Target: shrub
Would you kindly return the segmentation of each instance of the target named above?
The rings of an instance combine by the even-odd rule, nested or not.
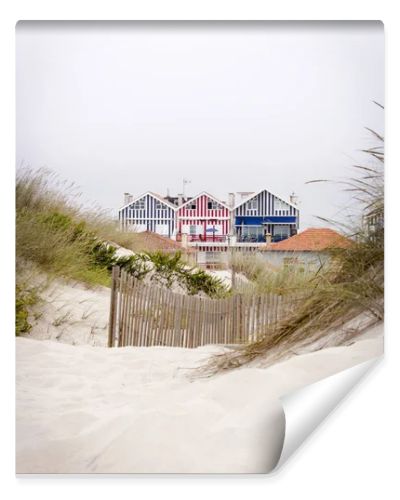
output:
[[[118,260],[116,256],[116,249],[114,246],[106,244],[105,243],[96,241],[93,245],[91,249],[91,261],[93,265],[98,267],[107,269],[109,272],[113,266],[117,264]]]
[[[27,333],[31,330],[32,326],[29,322],[29,308],[38,302],[38,296],[37,292],[35,288],[28,288],[21,285],[16,285],[16,335],[18,336],[24,333]]]
[[[203,272],[189,268],[183,261],[180,252],[172,254],[160,252],[136,254],[128,257],[116,257],[116,247],[109,242],[122,245],[135,251],[135,234],[118,231],[118,224],[107,216],[105,212],[96,208],[91,210],[84,209],[78,203],[79,196],[74,185],[59,181],[56,176],[45,170],[35,171],[24,169],[17,172],[16,187],[16,263],[17,277],[33,264],[40,272],[45,272],[47,276],[72,279],[91,285],[100,285],[109,286],[112,266],[119,264],[139,280],[149,276],[152,281],[171,286],[175,281],[184,287],[189,294],[203,292],[210,296],[217,296],[226,292],[219,281]],[[38,297],[17,278],[16,298],[16,329],[17,335],[28,332],[31,327],[29,320],[29,308]]]
[[[188,266],[183,260],[180,252],[170,254],[162,252],[147,252],[149,253],[136,254],[132,256],[119,258],[116,263],[138,279],[142,279],[147,276],[152,281],[160,283],[164,286],[170,287],[175,283],[181,285],[191,296],[202,292],[211,297],[221,297],[227,294],[227,289],[220,280],[211,276],[202,270]]]
[[[117,261],[117,265],[124,269],[131,274],[137,279],[141,280],[147,276],[151,270],[149,263],[150,261],[149,257],[144,254],[135,254],[135,255],[124,257],[119,258]]]
[[[189,294],[192,295],[202,292],[212,298],[222,298],[228,295],[228,290],[220,279],[214,277],[199,269],[193,268],[182,274],[183,281],[187,288]]]

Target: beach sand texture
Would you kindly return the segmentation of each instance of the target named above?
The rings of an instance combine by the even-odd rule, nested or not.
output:
[[[208,346],[192,349],[162,347],[138,348],[131,347],[111,349],[87,346],[75,346],[47,340],[43,341],[17,337],[16,473],[235,473],[261,473],[270,471],[278,461],[284,434],[284,418],[278,396],[382,354],[382,337],[377,331],[372,335],[349,346],[329,348],[295,357],[267,368],[253,366],[207,378],[193,378],[193,368],[203,365],[211,354],[221,352],[222,347]]]

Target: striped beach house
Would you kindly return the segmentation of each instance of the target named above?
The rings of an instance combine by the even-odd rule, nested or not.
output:
[[[182,239],[182,235],[187,235],[188,242],[213,242],[224,241],[230,232],[230,226],[231,210],[227,205],[213,196],[206,192],[202,192],[179,206],[176,213],[177,217],[177,240]]]
[[[119,222],[122,230],[129,230],[138,232],[149,231],[171,238],[175,236],[176,230],[176,215],[177,205],[155,193],[148,191],[134,199],[129,193],[125,193],[125,205],[119,209]]]
[[[234,207],[232,211],[232,223],[235,235],[238,242],[266,242],[270,241],[275,242],[283,240],[297,233],[299,226],[299,211],[294,202],[294,196],[292,195],[290,203],[264,189],[254,193],[238,193],[240,200]]]

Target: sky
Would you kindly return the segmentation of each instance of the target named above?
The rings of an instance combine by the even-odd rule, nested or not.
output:
[[[325,225],[319,218],[345,220],[351,196],[336,182],[306,184],[315,179],[342,180],[354,175],[353,164],[368,164],[369,158],[360,150],[378,145],[365,126],[384,134],[384,111],[372,102],[384,103],[384,31],[381,22],[212,22],[28,22],[17,23],[16,46],[17,167],[47,168],[77,185],[87,202],[95,202],[114,214],[123,203],[123,192],[129,192],[136,196],[148,191],[174,195],[182,191],[183,178],[189,179],[185,194],[193,196],[204,190],[226,201],[230,192],[267,190],[287,200],[292,192],[299,196],[300,228]]]

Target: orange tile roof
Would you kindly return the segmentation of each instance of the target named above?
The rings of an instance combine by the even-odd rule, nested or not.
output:
[[[285,240],[279,242],[266,245],[262,250],[269,251],[323,251],[332,248],[346,248],[351,245],[352,241],[331,228],[309,228]]]
[[[135,233],[135,247],[137,251],[168,251],[166,252],[176,251],[180,250],[181,251],[185,250],[191,252],[194,250],[192,248],[184,249],[182,248],[181,244],[165,236],[160,235],[154,232],[144,231],[145,232]]]

